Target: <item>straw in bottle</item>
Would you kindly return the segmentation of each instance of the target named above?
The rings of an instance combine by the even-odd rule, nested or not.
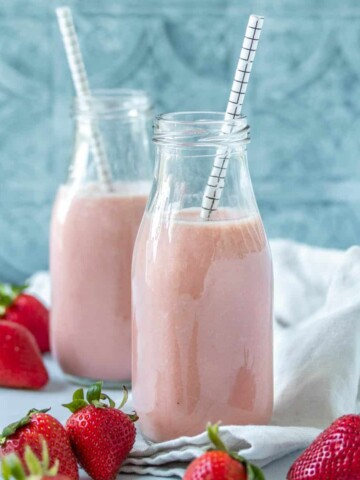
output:
[[[255,57],[259,40],[263,25],[264,18],[256,15],[251,15],[247,26],[245,35],[228,103],[221,132],[225,135],[231,133],[233,128],[230,121],[239,118],[240,118],[249,80],[253,62]],[[203,197],[201,211],[201,218],[209,220],[212,214],[218,207],[225,181],[230,151],[225,147],[220,147],[217,151],[212,168]]]
[[[56,9],[56,13],[61,34],[76,94],[80,101],[89,102],[89,110],[91,103],[91,93],[88,78],[82,56],[79,43],[76,32],[70,7],[60,7]],[[98,177],[105,190],[112,191],[112,183],[109,163],[107,159],[103,140],[97,124],[94,117],[91,122],[90,145],[94,158]]]

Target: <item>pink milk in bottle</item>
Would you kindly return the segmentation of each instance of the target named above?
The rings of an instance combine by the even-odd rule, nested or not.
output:
[[[91,115],[97,115],[98,127],[102,134],[111,168],[111,189],[107,188],[97,178],[89,142],[89,114],[80,103],[76,105],[76,121],[77,125],[74,161],[69,182],[59,188],[52,215],[50,257],[52,288],[51,332],[52,350],[63,371],[73,380],[82,383],[89,383],[95,380],[103,380],[109,386],[131,382],[131,264],[134,243],[147,200],[150,185],[151,165],[148,147],[147,115],[150,100],[143,93],[132,91],[108,91],[93,95]]]
[[[93,379],[101,379],[112,382],[131,379],[131,262],[134,243],[147,200],[147,188],[136,184],[129,186],[127,194],[125,185],[115,185],[116,191],[104,195],[98,184],[79,190],[74,194],[71,187],[61,187],[54,207],[51,236],[51,263],[53,296],[52,313],[52,334],[54,354],[65,372],[72,376]]]
[[[134,406],[139,416],[139,425],[145,437],[156,442],[201,433],[209,422],[221,421],[224,425],[267,424],[271,418],[273,405],[272,311],[273,284],[271,256],[265,232],[255,200],[248,171],[243,131],[247,124],[245,118],[233,121],[239,133],[237,143],[233,133],[229,147],[229,168],[220,207],[205,221],[200,216],[200,206],[205,183],[217,149],[216,136],[222,125],[222,114],[199,113],[169,114],[158,117],[155,126],[155,141],[157,145],[157,159],[156,180],[137,239],[134,253],[132,285],[133,319],[133,384]],[[207,142],[209,136],[216,138],[210,146]]]

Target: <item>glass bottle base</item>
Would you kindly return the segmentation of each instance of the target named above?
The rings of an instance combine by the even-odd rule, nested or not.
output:
[[[72,375],[66,373],[65,376],[71,383],[82,386],[86,387],[91,385],[100,380],[98,379],[94,379]],[[108,380],[103,380],[103,388],[112,389],[121,389],[124,385],[127,389],[131,389],[131,380],[118,381]]]

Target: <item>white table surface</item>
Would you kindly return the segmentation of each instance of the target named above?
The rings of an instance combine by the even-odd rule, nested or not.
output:
[[[71,412],[60,405],[70,401],[72,393],[76,388],[65,379],[55,362],[50,358],[46,358],[46,363],[50,374],[51,380],[44,390],[35,392],[11,389],[0,389],[0,431],[5,426],[14,421],[20,418],[31,408],[44,408],[51,407],[51,413],[63,423]],[[287,472],[291,464],[300,452],[297,452],[267,466],[264,471],[267,480],[285,480]],[[137,480],[141,479],[155,480],[157,477],[119,474],[118,478],[124,480]],[[118,391],[114,391],[111,395],[116,401],[122,394]],[[81,479],[88,479],[89,477],[82,472]]]

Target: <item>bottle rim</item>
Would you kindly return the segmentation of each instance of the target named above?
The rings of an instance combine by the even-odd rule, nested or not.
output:
[[[243,148],[246,144],[250,142],[250,128],[247,122],[247,116],[241,116],[231,119],[227,119],[224,112],[206,111],[186,111],[178,112],[164,113],[156,116],[154,122],[154,130],[153,141],[155,144],[186,148],[193,147],[208,147],[212,146],[219,147],[223,146],[234,147],[239,146]]]
[[[147,92],[143,90],[115,88],[113,89],[96,89],[92,90],[91,95],[83,96],[75,96],[73,100],[72,109],[72,114],[75,118],[80,120],[93,119],[105,120],[110,119],[130,119],[135,118],[141,115],[152,115],[153,105],[152,101]]]

